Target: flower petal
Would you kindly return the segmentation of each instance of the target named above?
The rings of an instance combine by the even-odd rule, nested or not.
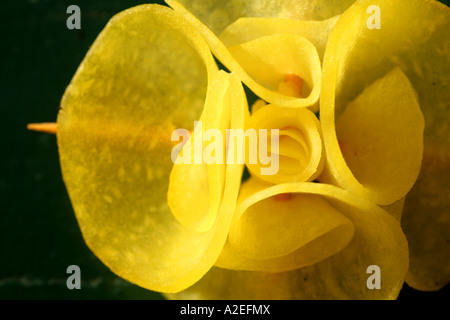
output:
[[[418,290],[429,291],[439,290],[450,282],[450,207],[449,203],[450,193],[450,178],[447,174],[449,166],[443,166],[442,159],[434,158],[439,151],[434,154],[433,160],[430,153],[425,154],[424,163],[425,172],[420,175],[416,184],[408,195],[405,204],[404,213],[402,217],[402,226],[408,240],[410,251],[410,269],[406,281],[408,285]]]
[[[303,21],[287,19],[267,18],[241,18],[230,25],[221,33],[220,38],[228,48],[262,37],[275,34],[293,34],[301,36],[309,40],[314,45],[318,52],[320,59],[322,60],[328,36],[340,16],[336,16],[322,21]]]
[[[172,214],[167,203],[169,176],[173,166],[171,158],[171,133],[176,128],[192,129],[193,121],[198,119],[202,110],[207,86],[213,85],[217,68],[206,44],[181,16],[169,8],[156,5],[142,5],[121,13],[112,19],[94,43],[64,95],[58,117],[58,140],[63,176],[85,241],[95,254],[116,274],[136,284],[155,291],[176,292],[193,284],[207,272],[216,260],[226,239],[235,205],[242,172],[242,165],[227,165],[221,207],[214,224],[209,232],[195,232],[182,226]],[[232,116],[231,127],[244,128],[245,98],[242,87],[235,76],[229,76],[229,91]]]
[[[254,129],[258,132],[263,129],[268,131],[267,145],[272,140],[271,129],[279,129],[278,142],[279,150],[273,149],[272,142],[270,144],[270,148],[267,148],[271,161],[268,165],[262,164],[261,157],[261,145],[265,145],[265,141],[260,142],[258,151],[259,157],[258,161],[251,162],[247,159],[246,164],[250,173],[262,180],[272,183],[279,183],[313,181],[321,172],[324,164],[324,159],[322,150],[323,146],[321,139],[320,128],[320,124],[314,113],[307,109],[303,108],[284,108],[273,105],[266,105],[261,108],[252,115],[248,122],[248,127]],[[269,171],[275,171],[271,174],[263,173],[263,170]],[[278,155],[278,163],[274,164],[276,157]]]
[[[352,222],[355,228],[354,236],[348,246],[334,255],[313,265],[292,271],[276,273],[228,270],[214,267],[197,283],[186,290],[174,295],[165,295],[171,299],[326,299],[395,299],[402,288],[408,268],[408,249],[406,239],[397,220],[380,208],[363,199],[356,198],[346,191],[333,186],[314,183],[297,183],[294,192],[311,193],[325,198]],[[366,270],[373,265],[377,265],[380,269],[381,289],[368,289],[367,284],[368,278],[372,275]]]
[[[424,145],[424,152],[421,171],[414,187],[406,199],[404,217],[402,221],[405,227],[405,232],[410,240],[411,272],[409,279],[416,278],[411,285],[417,288],[437,288],[450,281],[450,259],[448,244],[450,225],[449,217],[450,198],[449,194],[450,186],[450,154],[447,149],[450,144],[450,82],[448,76],[450,72],[450,8],[436,1],[411,0],[406,7],[404,1],[378,0],[359,1],[341,16],[330,36],[325,55],[323,69],[323,77],[328,80],[322,85],[321,107],[334,105],[334,100],[338,111],[357,96],[364,88],[393,68],[399,66],[411,82],[418,95],[419,104],[425,118]],[[367,8],[372,5],[380,7],[381,29],[367,29],[366,22],[370,16],[367,12]],[[325,127],[334,122],[334,118],[323,122]],[[330,147],[328,140],[326,148],[338,149],[337,145]]]
[[[306,38],[293,34],[273,34],[243,43],[229,48],[229,52],[239,65],[243,68],[244,72],[240,72],[240,68],[236,69],[243,82],[247,84],[258,96],[268,101],[278,101],[280,95],[282,106],[291,106],[300,107],[313,105],[318,99],[320,93],[321,75],[320,63],[316,49]],[[279,85],[284,82],[287,75],[294,75],[302,79],[304,84],[302,92],[297,95],[293,95],[283,92],[283,95],[279,94]],[[226,56],[227,52],[222,52],[225,57],[224,64],[229,65],[232,71],[234,62],[226,63],[231,57]]]
[[[190,153],[189,163],[176,163],[171,172],[168,193],[168,204],[175,217],[186,227],[196,231],[202,232],[210,230],[216,220],[222,199],[226,165],[225,156],[226,130],[230,125],[231,108],[229,86],[229,74],[221,70],[208,90],[204,108],[201,118],[201,129],[196,127],[183,151]],[[216,152],[222,151],[222,156],[219,155],[218,163],[209,163],[204,157],[205,150],[211,143],[203,142],[205,133],[209,129],[217,130],[221,135],[221,141],[215,141],[213,147],[218,146]]]
[[[234,220],[231,227],[227,243],[216,265],[221,267],[242,270],[253,270],[275,272],[291,270],[318,262],[338,252],[346,246],[353,236],[353,226],[350,221],[320,196],[309,194],[316,184],[288,184],[272,186],[259,182],[258,179],[252,178],[241,186],[241,192]]]
[[[259,97],[273,104],[285,107],[312,107],[317,101],[320,93],[321,77],[320,60],[316,49],[307,38],[292,34],[283,34],[271,35],[236,46],[228,50],[212,31],[176,1],[169,0],[165,1],[176,11],[184,15],[187,19],[206,40],[210,46],[212,51],[216,56],[230,71],[235,72],[244,83]],[[288,95],[278,92],[278,85],[286,75],[298,72],[297,76],[304,76],[309,88],[308,96],[304,98]],[[283,50],[277,50],[282,46]]]
[[[356,194],[366,197],[376,203],[386,205],[394,202],[405,196],[416,180],[420,169],[423,150],[423,140],[424,120],[413,89],[405,75],[397,68],[369,86],[352,102],[345,109],[338,119],[336,125],[337,140],[335,140],[335,132],[330,129],[331,109],[326,103],[321,110],[322,128],[324,135],[325,145],[328,151],[326,177],[322,181],[334,183],[350,190]],[[338,143],[339,149],[334,148]]]
[[[355,1],[353,0],[305,0],[301,1],[295,0],[285,0],[281,1],[265,0],[180,0],[179,2],[195,15],[213,31],[218,35],[229,25],[239,18],[244,17],[257,17],[278,18],[300,20],[322,20],[327,19],[342,13]]]

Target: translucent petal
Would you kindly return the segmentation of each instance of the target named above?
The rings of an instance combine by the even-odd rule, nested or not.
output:
[[[450,203],[449,191],[450,171],[450,154],[447,149],[450,144],[450,82],[448,76],[450,72],[450,8],[436,1],[410,0],[406,6],[403,1],[370,0],[358,2],[342,15],[329,38],[323,65],[323,84],[321,96],[321,120],[324,126],[333,126],[334,116],[327,119],[322,111],[336,103],[337,113],[360,93],[364,88],[396,66],[400,67],[412,84],[418,95],[419,104],[423,113],[425,121],[423,161],[419,177],[412,192],[406,197],[403,223],[405,227],[405,232],[410,240],[411,268],[411,278],[415,277],[414,287],[439,287],[450,280],[449,268],[444,267],[450,265],[448,252],[448,240],[450,225],[448,218]],[[366,9],[371,5],[376,5],[380,8],[381,18],[381,29],[368,29],[366,23],[370,16]],[[335,152],[338,148],[337,142],[331,142],[324,130],[327,152]],[[421,226],[411,227],[419,220]],[[434,278],[439,285],[431,286]],[[429,242],[421,242],[430,235]],[[423,228],[425,220],[430,227]],[[433,224],[440,226],[434,229]]]
[[[338,252],[346,246],[353,236],[353,226],[350,221],[320,196],[304,193],[297,193],[297,189],[308,190],[309,185],[277,185],[271,187],[252,178],[241,186],[241,192],[234,220],[229,233],[228,242],[216,265],[226,268],[245,270],[254,270],[276,272],[291,270],[318,262]]]
[[[216,57],[231,71],[236,73],[243,82],[259,97],[273,104],[285,107],[314,107],[320,93],[321,79],[321,70],[320,60],[316,49],[312,43],[305,38],[294,34],[281,34],[271,35],[236,46],[228,50],[212,31],[176,1],[165,1],[178,12],[182,13],[186,18],[207,41]],[[284,80],[285,76],[292,73],[304,78],[309,88],[307,96],[303,98],[287,95],[278,92],[278,84]]]
[[[255,39],[229,48],[229,52],[246,73],[240,73],[242,80],[258,95],[269,102],[277,97],[273,94],[279,90],[279,84],[284,82],[286,75],[294,74],[302,79],[306,85],[303,93],[298,96],[291,96],[283,92],[287,99],[291,100],[292,106],[308,106],[313,104],[317,101],[319,93],[321,77],[320,72],[320,62],[315,48],[306,38],[291,34],[274,34]],[[273,92],[266,90],[266,88],[272,90]],[[306,98],[298,99],[305,96]]]
[[[318,52],[320,59],[322,60],[328,36],[340,16],[336,16],[322,21],[303,21],[286,19],[268,18],[241,18],[230,25],[221,33],[220,38],[228,48],[262,37],[275,34],[295,34],[306,38],[314,45]]]
[[[449,167],[443,167],[439,164],[440,160],[428,158],[426,153],[424,161],[427,169],[426,174],[421,175],[416,184],[408,195],[406,200],[404,212],[402,219],[402,226],[408,240],[410,251],[410,269],[406,281],[408,285],[419,290],[430,291],[439,290],[450,282],[450,206],[448,202],[450,195],[450,177],[447,177],[447,183],[443,183],[442,176],[448,176]],[[433,164],[427,162],[431,160]]]
[[[314,265],[286,272],[274,273],[230,270],[214,267],[197,283],[186,290],[174,295],[166,295],[171,299],[327,299],[396,299],[402,287],[408,268],[408,249],[406,239],[397,220],[383,210],[367,201],[355,197],[346,191],[333,186],[314,183],[297,183],[297,192],[311,193],[325,198],[352,222],[355,228],[354,236],[348,246],[334,255]],[[372,274],[366,271],[372,265],[379,265],[380,271],[381,289],[369,289],[366,284]]]
[[[58,117],[58,142],[63,175],[84,239],[93,252],[115,273],[131,282],[155,291],[176,292],[193,284],[205,274],[216,260],[223,247],[233,214],[242,172],[242,165],[227,165],[221,205],[214,224],[208,232],[195,232],[182,226],[172,214],[167,203],[169,176],[173,166],[171,155],[172,146],[171,135],[175,128],[192,129],[194,120],[198,120],[202,111],[208,83],[211,87],[218,70],[206,44],[181,16],[169,8],[156,5],[142,5],[120,13],[111,20],[92,46],[64,95]],[[245,99],[242,87],[236,77],[230,76],[228,102],[231,106],[231,127],[244,128]]]
[[[352,4],[356,1],[352,0],[305,0],[301,1],[295,0],[285,0],[281,1],[265,0],[229,0],[225,1],[219,0],[180,0],[179,2],[195,15],[215,33],[219,34],[229,25],[237,19],[241,17],[260,17],[305,20],[322,20],[327,19],[342,13]]]
[[[190,163],[175,164],[171,172],[168,193],[168,204],[175,217],[186,227],[201,232],[210,230],[216,219],[222,199],[226,165],[225,155],[226,131],[230,126],[231,106],[229,102],[229,81],[227,72],[221,71],[208,90],[204,108],[201,118],[201,128],[195,128],[188,145],[191,158]],[[222,143],[213,145],[215,152],[223,153],[218,162],[209,163],[204,150],[211,144],[216,143],[215,138],[213,142],[202,141],[206,139],[205,131],[215,129],[221,135],[217,137]]]
[[[340,149],[327,148],[328,152],[328,173],[331,177],[331,181],[360,195],[365,196],[376,203],[386,205],[394,202],[405,196],[414,184],[420,170],[423,151],[423,140],[424,120],[413,89],[404,74],[397,68],[369,86],[352,102],[347,106],[342,114],[338,116],[336,127],[337,139]],[[330,109],[325,107],[321,111],[325,143],[332,141],[334,133],[329,130]]]
[[[258,158],[256,162],[246,161],[246,164],[251,174],[267,182],[276,183],[295,182],[312,181],[320,174],[323,168],[324,160],[322,153],[323,143],[322,145],[320,130],[320,124],[314,113],[307,109],[303,108],[284,108],[273,105],[267,105],[262,107],[251,116],[248,122],[248,127],[257,131],[266,130],[269,137],[267,138],[268,150],[268,156],[272,161],[266,164],[261,160],[265,158],[264,149],[260,147],[267,142],[263,139],[259,139]],[[271,129],[279,129],[278,142],[278,150],[273,149]],[[276,164],[276,160],[278,154],[278,164]],[[270,174],[262,171],[267,170]]]

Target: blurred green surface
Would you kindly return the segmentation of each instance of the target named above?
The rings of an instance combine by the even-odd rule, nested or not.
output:
[[[2,32],[0,62],[1,66],[0,143],[1,148],[0,167],[0,299],[162,299],[161,295],[138,287],[116,276],[95,257],[85,245],[79,229],[61,176],[55,135],[26,131],[26,123],[55,121],[60,99],[89,47],[110,18],[118,12],[147,1],[118,0],[102,1],[25,0],[5,1],[0,2],[0,20]],[[81,30],[67,30],[66,25],[66,7],[76,3],[81,9],[82,15]],[[66,268],[73,263],[81,268],[82,290],[68,290],[66,286]],[[425,293],[411,290],[406,285],[399,298],[403,299],[418,298],[433,298],[444,295],[446,290],[436,293]]]

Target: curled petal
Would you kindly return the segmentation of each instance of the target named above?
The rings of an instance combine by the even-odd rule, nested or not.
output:
[[[307,109],[303,108],[284,108],[273,105],[266,105],[261,108],[251,116],[248,122],[248,127],[254,129],[260,133],[258,137],[260,142],[258,150],[252,150],[259,155],[259,161],[249,161],[252,159],[247,159],[246,164],[251,174],[265,181],[273,183],[298,182],[312,181],[322,172],[324,161],[322,154],[323,145],[321,139],[320,128],[320,124],[314,113]],[[271,162],[267,164],[262,164],[261,155],[263,145],[269,144],[272,140],[267,150],[270,155]],[[265,141],[261,140],[261,130],[267,130],[268,137]],[[271,129],[278,129],[278,135],[274,135],[276,139],[272,139]],[[278,149],[274,149],[273,142],[278,141]],[[274,165],[275,160],[278,159],[277,165]]]
[[[196,128],[182,151],[189,153],[188,163],[176,163],[171,172],[168,193],[168,204],[173,214],[185,227],[201,232],[210,230],[216,220],[222,199],[225,180],[226,163],[225,158],[226,130],[230,125],[231,108],[229,86],[229,75],[221,70],[208,91],[201,119],[201,129]],[[212,144],[218,155],[218,161],[211,162],[204,158],[205,149]],[[215,141],[208,143],[203,141],[206,132],[211,129],[218,130],[219,134]]]
[[[449,57],[450,53],[450,8],[436,1],[411,0],[406,7],[404,1],[379,0],[357,1],[341,16],[329,38],[324,58],[323,73],[324,81],[321,96],[321,121],[325,128],[334,124],[334,113],[327,118],[322,111],[335,105],[337,114],[366,87],[395,67],[399,67],[408,78],[417,93],[419,104],[425,120],[423,160],[419,176],[410,194],[406,197],[404,217],[402,221],[407,236],[410,240],[411,269],[409,279],[416,279],[410,284],[417,288],[433,290],[441,287],[450,280],[450,258],[448,247],[450,224],[448,217],[450,204],[449,190],[450,172],[450,154],[447,149],[450,144],[450,105]],[[371,4],[380,8],[380,29],[369,29],[366,24],[370,15],[366,11]],[[324,130],[323,132],[327,151],[334,153],[339,147]],[[397,161],[399,169],[404,164]]]
[[[166,1],[174,10],[183,14],[186,18],[206,40],[210,46],[212,51],[217,57],[230,71],[235,72],[244,83],[256,94],[261,98],[271,103],[285,107],[312,107],[317,101],[320,93],[321,77],[320,60],[316,49],[307,38],[292,34],[279,34],[269,35],[228,49],[218,37],[200,21],[176,1],[170,0]],[[288,73],[303,77],[309,88],[306,98],[278,92],[278,86]],[[278,50],[281,46],[284,50]]]
[[[231,127],[243,128],[246,105],[242,87],[236,77],[227,75],[228,81],[216,81],[217,68],[207,45],[180,15],[169,8],[156,5],[142,5],[120,13],[111,20],[94,43],[64,95],[58,117],[58,142],[63,175],[84,239],[92,251],[116,274],[143,287],[160,292],[175,292],[190,286],[203,276],[215,262],[223,247],[233,214],[242,172],[242,165],[227,165],[225,173],[219,211],[207,232],[200,232],[184,227],[173,215],[167,203],[167,195],[172,167],[171,152],[173,145],[171,134],[175,128],[192,129],[193,121],[199,119],[204,105],[207,86],[212,90],[219,83],[228,87],[228,94],[217,97],[228,102],[217,101],[218,105],[229,104],[224,110],[231,110]]]
[[[336,133],[329,128],[332,111],[327,104],[321,111],[325,144],[328,152],[327,157],[327,169],[323,181],[331,181],[361,196],[365,196],[376,203],[385,205],[393,203],[406,195],[413,185],[419,173],[423,150],[423,140],[424,120],[413,89],[405,75],[398,69],[394,69],[381,79],[373,83],[360,94],[354,101],[349,104],[338,118],[336,125]]]
[[[282,99],[289,101],[283,102],[282,106],[293,106],[297,107],[312,106],[318,99],[320,92],[321,76],[320,61],[316,49],[306,38],[292,34],[276,34],[266,36],[237,45],[228,49],[231,55],[245,72],[238,71],[242,81],[248,85],[258,96],[268,101],[277,101],[283,95]],[[300,78],[303,84],[301,91],[292,93],[280,90],[280,83],[286,82],[286,77],[292,75]],[[223,52],[225,59],[231,61],[230,57],[226,56],[226,52]],[[313,111],[317,111],[316,107]]]
[[[313,194],[324,199],[351,222],[354,227],[354,235],[349,244],[339,252],[313,265],[286,272],[268,272],[228,270],[214,266],[197,284],[175,295],[166,295],[171,299],[328,299],[395,299],[402,288],[408,268],[408,249],[406,239],[401,229],[399,221],[380,208],[363,199],[355,197],[348,192],[333,186],[314,183],[298,183],[290,185],[289,191],[307,195]],[[381,289],[370,290],[367,285],[369,278],[372,274],[369,267],[375,265],[379,267],[381,283]],[[286,188],[281,185],[270,188]],[[275,215],[279,212],[271,212]]]
[[[336,16],[322,21],[303,21],[287,19],[267,18],[241,18],[230,25],[221,33],[220,38],[226,47],[230,48],[240,44],[266,36],[276,34],[292,34],[304,37],[310,41],[317,50],[320,58],[322,60],[328,36],[340,16]]]
[[[259,182],[254,177],[241,186],[241,192],[235,216],[229,233],[228,242],[216,264],[218,266],[232,269],[277,272],[291,270],[318,262],[340,251],[346,246],[353,236],[353,225],[346,217],[327,202],[324,198],[312,193],[316,185],[311,183],[297,184],[284,184],[272,186]]]

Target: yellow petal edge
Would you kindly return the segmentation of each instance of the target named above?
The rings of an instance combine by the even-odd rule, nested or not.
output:
[[[228,49],[219,38],[200,21],[177,2],[172,0],[165,1],[176,11],[183,15],[207,41],[216,57],[231,71],[236,73],[240,79],[244,83],[257,95],[268,102],[285,107],[311,107],[317,102],[320,93],[321,77],[320,60],[316,48],[306,38],[293,34],[273,34],[238,45],[233,48]],[[304,75],[306,81],[310,87],[309,95],[304,98],[290,96],[280,93],[274,88],[274,84],[266,81],[265,71],[270,73],[270,79],[278,84],[289,71],[301,71]],[[285,45],[286,50],[277,51],[273,44]],[[257,67],[262,67],[265,72],[259,71]],[[300,54],[298,48],[302,48]],[[275,49],[277,54],[274,55]]]
[[[411,261],[410,272],[407,280],[408,284],[420,290],[438,290],[450,281],[450,250],[448,250],[450,223],[449,216],[450,197],[449,190],[450,172],[448,168],[450,164],[450,154],[447,149],[450,144],[450,83],[448,75],[450,71],[450,52],[449,48],[450,28],[450,8],[438,1],[426,0],[411,0],[406,7],[403,1],[371,0],[357,2],[341,16],[329,38],[325,54],[323,68],[323,83],[321,95],[321,117],[327,154],[338,158],[340,152],[333,126],[341,111],[367,87],[396,67],[400,68],[411,83],[418,95],[419,104],[425,120],[423,161],[418,179],[405,201],[402,225],[409,242]],[[371,14],[366,11],[371,4],[380,7],[381,29],[367,29],[366,22]],[[343,182],[345,173],[341,165],[343,160],[339,160],[333,165],[332,174]],[[386,197],[372,196],[378,202],[388,202]],[[352,178],[345,181],[345,187],[350,187]],[[402,160],[397,162],[399,167],[403,166]]]
[[[194,120],[199,120],[205,102],[206,88],[217,83],[217,69],[208,46],[180,15],[169,8],[156,5],[143,5],[122,12],[111,20],[94,43],[64,94],[58,119],[58,143],[63,176],[85,241],[96,256],[116,274],[131,282],[148,289],[163,292],[176,292],[184,289],[199,280],[214,264],[224,245],[234,211],[242,172],[242,165],[227,165],[219,211],[213,224],[207,232],[197,232],[184,227],[173,215],[167,203],[167,193],[170,173],[173,166],[171,133],[177,128],[192,129]],[[236,76],[230,75],[226,98],[231,108],[231,128],[244,128],[244,118],[247,107],[242,86]]]
[[[276,193],[290,192],[320,198],[349,220],[354,227],[354,233],[350,242],[343,249],[323,260],[301,268],[284,272],[242,271],[243,265],[248,268],[250,264],[266,267],[265,262],[247,258],[238,254],[228,242],[217,264],[198,283],[180,293],[165,295],[171,299],[314,299],[396,299],[403,285],[409,263],[407,242],[398,221],[384,210],[364,199],[358,198],[347,191],[330,185],[307,182],[270,186],[248,197],[241,195],[244,199],[239,208],[248,207],[244,203],[248,201],[254,202],[256,197],[264,198]],[[366,284],[371,274],[366,271],[370,265],[377,265],[380,269],[382,282],[380,290],[370,290]],[[278,212],[272,212],[275,216]]]
[[[267,130],[268,137],[267,142],[271,144],[267,148],[273,163],[278,158],[278,168],[272,163],[265,165],[260,161],[251,161],[247,159],[246,164],[248,169],[251,174],[266,182],[275,183],[301,182],[314,180],[321,172],[324,166],[323,147],[320,130],[320,124],[316,116],[309,109],[303,108],[284,108],[274,105],[265,105],[257,111],[253,113],[248,122],[248,127],[257,130]],[[278,150],[272,146],[272,129],[278,129],[278,135],[275,134],[278,144]],[[270,165],[275,174],[263,174],[262,170]],[[262,141],[257,151],[260,156],[262,146],[266,141]]]
[[[312,194],[316,184],[281,184],[273,186],[260,182],[255,178],[249,178],[241,187],[236,213],[231,227],[227,243],[216,265],[224,268],[242,270],[277,272],[292,270],[318,262],[342,250],[353,237],[353,224],[322,197]],[[282,200],[277,200],[277,195],[283,195],[289,197]]]

